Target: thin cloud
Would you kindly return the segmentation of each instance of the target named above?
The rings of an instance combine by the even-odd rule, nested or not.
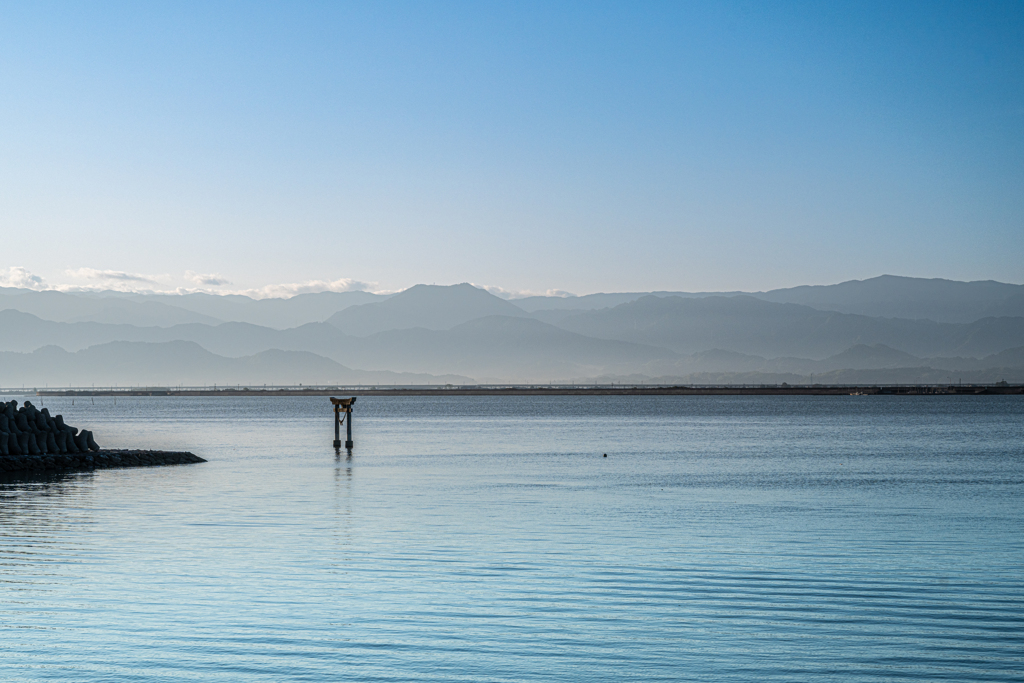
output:
[[[6,273],[0,270],[0,286],[26,289],[43,290],[48,288],[43,278],[30,272],[30,271],[23,267],[12,266],[7,269]]]
[[[80,268],[75,270],[67,270],[66,272],[69,276],[80,279],[86,279],[128,283],[138,283],[157,284],[157,281],[150,277],[144,275],[112,270],[100,270],[89,268]]]
[[[379,284],[347,278],[332,280],[309,280],[304,282],[271,284],[260,287],[232,290],[223,288],[231,281],[219,274],[186,271],[185,276],[194,286],[176,286],[169,283],[174,279],[167,275],[146,275],[124,271],[83,268],[64,271],[67,275],[75,279],[92,281],[96,284],[47,283],[45,279],[22,267],[10,267],[5,271],[0,269],[0,286],[37,290],[52,290],[70,293],[81,292],[116,291],[141,294],[185,294],[202,293],[218,295],[242,295],[256,299],[287,298],[306,293],[363,291],[379,294],[391,294],[402,290],[381,288]],[[499,286],[472,284],[501,298],[513,300],[532,296],[573,297],[577,295],[566,291],[553,289],[542,292],[526,290],[509,290]]]
[[[230,284],[232,283],[224,277],[218,274],[207,274],[197,273],[190,271],[186,271],[185,277],[198,285],[205,286],[210,286],[217,287]]]
[[[270,298],[289,298],[299,294],[327,292],[373,291],[373,284],[359,281],[349,278],[341,278],[333,281],[319,280],[312,280],[301,283],[289,283],[268,285],[260,288],[238,290],[229,293],[242,295],[257,299]]]
[[[498,286],[484,285],[472,283],[475,287],[484,290],[494,295],[507,300],[512,300],[535,296],[542,296],[564,298],[576,297],[576,294],[567,291],[554,289],[550,289],[543,292],[539,292],[528,290],[508,290]]]

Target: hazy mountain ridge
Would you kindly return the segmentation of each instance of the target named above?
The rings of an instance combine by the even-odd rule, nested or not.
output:
[[[884,275],[875,278],[823,286],[802,286],[752,294],[758,298],[777,303],[795,303],[818,309],[877,317],[933,320],[937,322],[966,323],[989,317],[1024,317],[1024,286],[988,281],[961,282],[942,279],[925,279]]]
[[[495,378],[522,377],[550,379],[641,364],[656,359],[676,359],[674,352],[624,342],[590,339],[526,317],[489,316],[446,330],[391,330],[366,337],[350,337],[325,322],[282,331],[241,323],[224,323],[214,326],[192,324],[168,328],[136,328],[129,326],[105,326],[95,323],[55,323],[7,310],[0,313],[0,325],[12,333],[0,336],[0,350],[27,353],[50,344],[75,351],[115,341],[154,343],[185,341],[198,344],[208,351],[228,357],[249,356],[268,349],[311,352],[352,367],[396,369],[401,371],[469,374]]]
[[[55,291],[24,297],[24,290],[0,290],[0,301],[26,302],[63,314],[80,298],[92,308],[70,311],[101,317],[109,304],[115,318],[158,314],[166,309],[164,298],[188,302],[195,311],[172,307],[174,315],[239,314],[299,319],[344,305],[321,322],[311,322],[284,329],[244,322],[188,322],[167,327],[88,321],[56,322],[13,310],[0,310],[0,350],[24,354],[53,344],[73,353],[119,341],[156,345],[179,341],[195,343],[207,352],[226,360],[256,357],[268,351],[307,354],[304,367],[335,374],[342,371],[323,360],[343,368],[460,375],[463,379],[539,382],[598,376],[686,377],[745,373],[823,378],[838,371],[935,372],[977,372],[1023,365],[1024,317],[989,317],[967,323],[876,317],[820,310],[803,304],[769,302],[757,296],[696,294],[596,295],[576,298],[602,303],[625,297],[627,301],[596,310],[538,309],[532,313],[469,284],[449,286],[421,285],[388,297],[359,292],[325,293],[274,300],[269,306],[250,298],[197,295],[145,297],[141,305],[127,294],[66,295]],[[780,296],[816,297],[823,291],[855,301],[865,286],[874,293],[891,281],[898,292],[908,278],[877,278],[825,288],[778,290]],[[1011,301],[1019,286],[987,283],[965,289],[954,286],[979,284],[939,282],[939,289],[952,287],[975,303],[981,299]],[[177,362],[168,347],[153,357],[158,365]],[[933,281],[911,279],[910,290],[932,291]],[[281,379],[290,373],[265,366],[265,375]],[[257,382],[260,377],[241,378],[239,367],[232,366],[238,380]],[[84,354],[80,361],[99,363],[99,356]],[[218,373],[228,372],[228,366],[217,360]],[[274,368],[287,366],[282,355]],[[196,356],[197,368],[207,362]],[[308,376],[306,369],[291,374]]]
[[[129,324],[142,327],[155,326],[165,327],[190,323],[244,322],[279,329],[294,327],[310,322],[320,322],[349,306],[384,300],[391,296],[358,291],[299,294],[288,299],[277,298],[255,299],[246,296],[197,293],[181,294],[146,294],[115,292],[79,292],[39,291],[0,287],[0,310],[11,309],[33,314],[43,319],[58,322],[100,322],[112,324]]]
[[[565,312],[603,309],[634,301],[643,297],[652,295],[657,297],[672,296],[677,296],[689,298],[699,298],[709,296],[731,296],[748,294],[744,292],[684,292],[655,291],[651,292],[615,293],[598,293],[580,296],[561,297],[551,296],[533,296],[510,300],[524,310],[532,313],[553,312]]]
[[[349,307],[331,316],[325,321],[350,335],[366,336],[391,330],[422,328],[432,330],[447,330],[466,322],[493,315],[527,317],[527,313],[515,305],[469,284],[463,284],[449,286],[417,285],[383,301]]]
[[[307,352],[269,350],[239,358],[228,358],[211,353],[194,342],[173,341],[162,343],[128,342],[111,342],[71,353],[54,346],[45,347],[29,354],[0,352],[0,386],[103,386],[120,385],[169,386],[239,385],[246,386],[308,384],[421,384],[470,383],[472,378],[462,376],[354,370],[329,359]]]
[[[324,292],[299,294],[289,298],[273,298],[255,299],[239,295],[219,295],[199,293],[180,295],[147,295],[165,303],[171,303],[192,312],[210,316],[225,322],[239,322],[279,329],[297,327],[307,323],[324,321],[334,314],[351,306],[386,300],[392,295],[357,291],[343,292]]]
[[[366,339],[361,351],[360,363],[368,367],[386,367],[400,358],[409,371],[426,372],[427,368],[446,367],[459,374],[468,374],[481,379],[529,381],[546,381],[615,368],[635,367],[658,359],[667,360],[678,356],[669,350],[626,342],[589,338],[528,318],[500,316],[489,316],[459,325],[449,330],[428,330],[420,328],[382,332]]]
[[[0,324],[8,333],[0,336],[8,351],[26,353],[48,345],[40,341],[66,340],[75,352],[87,346],[73,346],[88,338],[88,347],[119,341],[156,344],[180,341],[195,343],[211,353],[230,358],[250,356],[269,350],[312,353],[349,367],[390,369],[435,374],[451,373],[498,381],[543,381],[608,374],[642,373],[646,376],[684,376],[697,372],[752,372],[821,374],[841,369],[894,368],[924,366],[963,370],[1024,366],[1024,351],[1018,347],[982,359],[949,357],[920,358],[882,345],[858,345],[821,360],[792,357],[767,358],[718,348],[686,355],[658,347],[583,336],[525,317],[489,316],[446,330],[392,330],[365,337],[350,337],[325,322],[282,331],[241,323],[225,323],[215,326],[192,324],[168,328],[140,328],[89,323],[52,323],[24,313],[0,311]]]
[[[192,322],[216,324],[220,319],[162,301],[149,298],[137,300],[111,296],[100,297],[51,291],[38,291],[7,288],[0,288],[0,310],[11,309],[35,315],[43,319],[59,322],[98,322],[110,324],[130,324],[138,326],[160,326],[164,327]]]
[[[1024,317],[1024,286],[990,281],[965,282],[884,275],[864,280],[854,280],[831,285],[808,285],[758,292],[692,292],[664,291],[621,293],[599,293],[580,296],[532,296],[506,301],[527,313],[597,310],[635,301],[645,296],[697,298],[747,295],[775,303],[794,303],[818,309],[877,317],[892,317],[966,323],[985,317]],[[188,322],[243,322],[281,329],[322,321],[347,308],[385,300],[417,289],[446,289],[439,286],[418,285],[396,295],[360,291],[305,293],[287,298],[253,298],[238,294],[187,293],[179,294],[102,291],[60,292],[0,287],[0,309],[9,308],[32,313],[44,319],[64,322],[91,321],[166,326]],[[123,317],[100,320],[94,317],[113,308]],[[487,314],[512,314],[510,308],[488,310]],[[147,313],[140,304],[161,304]],[[158,308],[166,314],[157,321]]]
[[[883,344],[914,355],[986,355],[1019,345],[1024,339],[1024,318],[987,318],[970,323],[939,323],[927,320],[879,318],[817,310],[803,305],[771,303],[749,296],[692,298],[647,296],[609,309],[576,313],[555,323],[562,328],[589,336],[653,345],[688,354],[714,349],[771,357],[795,356],[807,358],[826,358],[857,344]]]
[[[577,297],[550,297],[536,296],[512,300],[525,310],[549,316],[540,318],[550,322],[557,319],[555,312],[598,310],[632,302],[646,296],[695,298],[749,296],[774,303],[793,303],[821,310],[875,317],[933,320],[937,322],[968,323],[986,317],[1024,317],[1024,286],[990,281],[961,282],[942,279],[928,279],[883,275],[865,280],[854,280],[831,285],[808,285],[757,292],[674,292],[666,291],[594,294]]]

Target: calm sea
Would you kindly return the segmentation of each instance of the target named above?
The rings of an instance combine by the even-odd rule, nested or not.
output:
[[[0,481],[0,681],[1024,681],[1024,400],[1020,397],[865,397],[671,397],[361,398],[356,405],[354,454],[334,453],[331,408],[326,398],[169,398],[42,400],[71,424],[93,429],[102,446],[192,450],[210,461],[203,465],[108,471]]]

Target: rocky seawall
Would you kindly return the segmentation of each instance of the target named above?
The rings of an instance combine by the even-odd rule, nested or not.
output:
[[[0,473],[49,472],[76,470],[87,470],[134,467],[144,467],[201,463],[205,460],[189,452],[180,452],[116,449],[102,449],[94,452],[71,454],[33,455],[0,455]]]

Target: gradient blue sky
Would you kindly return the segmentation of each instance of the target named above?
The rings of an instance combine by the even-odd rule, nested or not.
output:
[[[0,4],[0,275],[10,283],[34,276],[48,285],[193,286],[184,273],[218,274],[206,286],[227,291],[309,281],[370,283],[382,289],[466,281],[517,291],[749,290],[895,274],[1024,283],[1024,2],[620,3],[60,3]]]

